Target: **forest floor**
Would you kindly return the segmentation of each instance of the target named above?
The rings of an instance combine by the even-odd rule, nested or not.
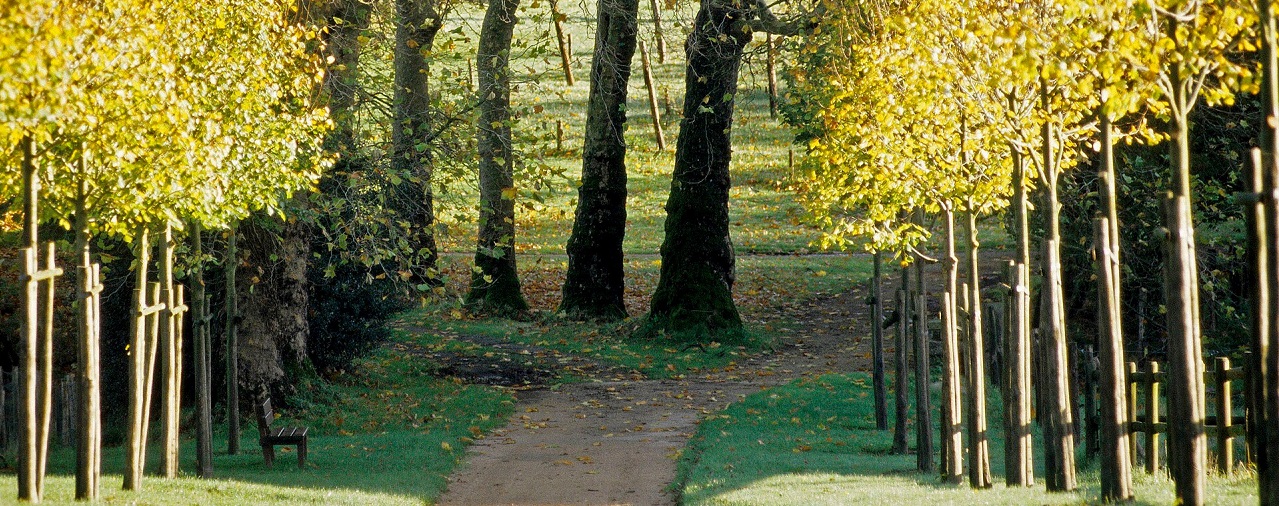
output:
[[[591,369],[600,373],[583,382],[531,388],[516,392],[515,416],[505,426],[473,445],[467,464],[451,478],[441,505],[550,504],[623,504],[646,505],[675,503],[670,486],[675,477],[677,456],[701,419],[752,393],[803,377],[870,368],[870,307],[860,289],[820,297],[788,309],[782,316],[788,323],[777,327],[776,352],[755,355],[713,372],[662,379],[636,379],[607,367]]]

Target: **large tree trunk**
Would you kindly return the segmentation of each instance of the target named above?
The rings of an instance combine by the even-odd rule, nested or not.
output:
[[[742,323],[732,298],[735,262],[733,245],[730,237],[727,205],[730,185],[731,129],[739,69],[744,48],[752,35],[745,23],[749,18],[749,9],[710,0],[703,0],[686,44],[687,64],[684,114],[681,122],[671,189],[666,207],[665,238],[661,248],[662,262],[659,283],[652,299],[648,325],[651,332],[663,332],[680,340],[705,341],[741,338]]]
[[[479,83],[480,117],[477,127],[477,144],[479,159],[480,212],[475,267],[467,302],[476,312],[508,314],[526,310],[528,306],[521,293],[516,264],[515,245],[513,158],[511,124],[509,55],[519,0],[491,0],[483,21],[477,50],[477,71]]]
[[[359,82],[360,35],[369,24],[369,6],[358,0],[334,0],[325,4],[322,12],[326,28],[324,40],[332,62],[326,71],[323,87],[329,96],[329,109],[336,128],[326,140],[326,149],[349,156],[358,152],[354,116],[356,108]]]
[[[272,394],[281,396],[293,393],[295,374],[310,368],[306,352],[306,345],[309,328],[307,317],[308,294],[307,285],[307,261],[309,256],[310,235],[303,224],[295,221],[268,225],[259,221],[273,218],[261,217],[245,221],[240,228],[241,240],[238,246],[243,249],[246,260],[241,272],[247,274],[252,288],[239,290],[237,304],[240,310],[238,362],[239,384],[254,395]]]
[[[396,0],[397,17],[394,74],[395,84],[392,129],[392,152],[391,168],[403,181],[396,186],[397,202],[411,228],[409,236],[413,251],[410,262],[412,275],[411,282],[415,285],[439,286],[440,280],[437,268],[438,252],[435,237],[435,221],[432,185],[433,172],[430,139],[430,124],[429,65],[426,57],[442,24],[434,0]]]
[[[637,22],[638,0],[599,0],[595,50],[592,67],[585,140],[583,150],[582,181],[573,229],[567,245],[568,265],[560,311],[575,318],[619,319],[627,316],[624,304],[623,242],[626,224],[627,176],[625,162],[626,147],[625,136],[627,86],[631,70],[630,64],[637,45]]]

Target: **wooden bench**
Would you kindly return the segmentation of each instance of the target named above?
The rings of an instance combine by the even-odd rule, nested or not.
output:
[[[297,449],[299,470],[304,468],[307,455],[307,427],[288,427],[272,428],[271,425],[274,420],[274,414],[270,399],[267,397],[255,407],[259,431],[259,441],[267,467],[272,467],[274,460],[274,446],[282,446],[295,445]]]

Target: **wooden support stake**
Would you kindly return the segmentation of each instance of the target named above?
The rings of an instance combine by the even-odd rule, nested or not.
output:
[[[1137,401],[1138,402],[1139,383],[1135,378],[1137,371],[1137,363],[1130,361],[1126,363],[1128,376],[1126,380],[1128,391],[1127,407],[1128,419],[1130,423],[1128,431],[1127,429],[1128,437],[1130,464],[1134,467],[1138,465],[1137,438],[1134,433],[1138,431],[1132,429],[1134,423],[1138,421]]]
[[[551,0],[550,4],[554,27],[560,53],[562,69],[564,73],[567,86],[573,86],[575,82],[571,66],[571,34],[566,33],[563,26],[566,16],[560,12],[558,5],[558,0]]]
[[[1217,467],[1223,474],[1230,475],[1233,471],[1234,452],[1233,437],[1231,433],[1232,423],[1232,404],[1231,393],[1232,383],[1229,378],[1230,362],[1228,357],[1217,357],[1214,361],[1214,381],[1217,393],[1216,411]]]
[[[178,469],[178,436],[177,432],[179,409],[176,400],[178,396],[177,386],[178,364],[180,358],[177,354],[177,303],[173,272],[175,243],[171,224],[166,224],[161,249],[160,267],[161,299],[167,307],[160,316],[158,353],[160,360],[162,379],[160,384],[161,394],[161,453],[160,457],[161,475],[167,478],[176,478]]]
[[[1160,438],[1156,428],[1160,421],[1160,384],[1157,378],[1160,372],[1159,362],[1151,361],[1145,378],[1146,408],[1146,446],[1147,450],[1146,470],[1147,474],[1155,474],[1160,468]]]
[[[642,69],[648,94],[650,111],[655,138],[659,151],[664,151],[666,147],[656,96],[656,92],[646,45],[643,41],[639,41],[639,46],[641,54],[642,65]]]
[[[982,324],[982,303],[978,252],[980,245],[977,233],[976,213],[972,211],[974,207],[971,197],[967,203],[967,230],[969,242],[968,274],[969,326],[968,350],[969,392],[969,401],[967,413],[969,457],[968,461],[970,487],[984,489],[992,487],[992,482],[989,443],[987,432],[985,354],[985,346]]]

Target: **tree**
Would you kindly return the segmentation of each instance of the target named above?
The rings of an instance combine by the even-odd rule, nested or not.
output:
[[[596,45],[592,65],[585,140],[583,154],[582,182],[578,189],[578,203],[572,231],[566,249],[569,258],[560,311],[574,318],[616,319],[625,317],[622,243],[625,235],[627,187],[625,129],[627,88],[637,41],[638,0],[600,0],[597,8]]]
[[[662,334],[685,341],[733,340],[742,338],[742,321],[731,296],[735,276],[735,255],[730,234],[727,208],[730,183],[731,131],[738,76],[744,49],[756,30],[781,35],[798,34],[805,25],[798,22],[781,22],[762,0],[702,0],[685,46],[687,57],[685,101],[670,192],[666,206],[665,237],[660,250],[662,258],[659,280],[642,334]]]
[[[477,125],[477,144],[479,163],[480,213],[476,256],[470,291],[466,298],[468,305],[478,312],[509,314],[525,311],[528,306],[521,293],[516,265],[514,207],[516,193],[513,177],[514,152],[511,143],[510,76],[509,60],[518,0],[494,0],[489,3],[482,25],[477,52],[478,91],[480,116]]]

